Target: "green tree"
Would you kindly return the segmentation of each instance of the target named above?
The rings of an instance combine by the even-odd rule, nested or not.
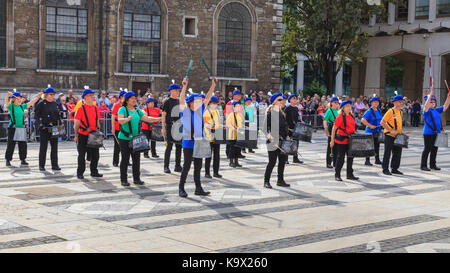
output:
[[[360,32],[361,22],[366,21],[374,14],[385,19],[387,2],[383,1],[380,6],[367,4],[367,0],[284,0],[285,7],[283,19],[284,29],[282,40],[282,54],[281,59],[283,68],[296,65],[296,53],[300,53],[307,57],[317,79],[325,83],[327,94],[331,94],[337,73],[342,69],[344,63],[347,58],[353,61],[362,62],[366,54],[367,40],[367,34]],[[336,61],[336,69],[334,69],[334,61]]]

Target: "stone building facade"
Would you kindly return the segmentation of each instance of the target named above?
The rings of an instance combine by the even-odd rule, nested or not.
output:
[[[190,59],[195,60],[190,75],[190,86],[196,91],[208,90],[210,77],[200,61],[203,57],[219,80],[217,89],[224,92],[238,87],[244,90],[275,90],[279,89],[280,75],[281,37],[283,0],[277,0],[0,0],[0,90],[6,91],[15,88],[26,92],[44,88],[49,84],[58,89],[65,90],[70,88],[80,92],[86,84],[95,89],[117,91],[120,87],[135,91],[149,88],[155,92],[165,91],[173,78],[179,84],[185,75]]]

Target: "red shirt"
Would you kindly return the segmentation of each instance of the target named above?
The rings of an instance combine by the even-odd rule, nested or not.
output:
[[[159,117],[161,113],[161,109],[155,107],[151,108],[147,108],[142,109],[148,116],[153,117]],[[143,122],[142,125],[142,130],[152,131],[152,127],[145,122]],[[154,122],[151,124],[155,124],[159,122]]]
[[[342,136],[348,136],[348,134],[354,134],[356,130],[356,126],[354,118],[350,115],[346,115],[346,126],[347,124],[346,128],[344,124],[343,116],[344,115],[340,114],[336,117],[334,124],[336,127],[341,128],[341,129],[337,129],[336,134],[338,134]],[[347,144],[349,143],[349,139],[347,137],[344,141],[340,141],[335,138],[335,143],[340,144]],[[343,129],[345,129],[345,132],[342,130]]]
[[[120,131],[120,124],[118,122],[117,115],[118,117],[118,112],[120,108],[121,106],[122,108],[122,103],[118,102],[115,104],[114,105],[112,109],[112,115],[115,115],[114,126],[116,131]]]
[[[78,109],[75,115],[75,119],[80,121],[80,128],[78,132],[79,134],[86,135],[86,136],[90,133],[86,130],[83,130],[82,127],[88,129],[84,126],[89,126],[92,132],[97,130],[97,121],[100,116],[99,108],[93,105],[88,105],[84,104],[84,105]],[[89,124],[86,120],[86,115],[88,116]],[[83,108],[84,107],[86,110],[86,114],[85,116],[85,114]]]

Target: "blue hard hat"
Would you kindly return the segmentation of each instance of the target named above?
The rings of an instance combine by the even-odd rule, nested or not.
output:
[[[432,95],[431,100],[437,101],[436,97],[434,95],[433,97]],[[424,99],[425,101],[428,100],[428,96],[425,96]]]
[[[295,94],[291,94],[288,98],[287,100],[290,102],[291,99],[295,97],[296,98],[297,98],[299,97]]]
[[[52,93],[56,93],[54,89],[51,87],[49,87],[45,89],[44,94]]]
[[[192,94],[186,98],[186,103],[190,103],[194,101],[195,99],[200,98],[200,95],[195,93]]]
[[[339,98],[335,96],[331,98],[330,103],[335,102],[335,101],[339,102]]]
[[[177,84],[171,84],[169,87],[168,91],[171,92],[169,91],[176,90],[181,90],[181,87]]]
[[[126,94],[128,92],[123,90],[119,93],[119,98],[120,98]]]
[[[372,97],[369,102],[370,104],[374,101],[378,101],[380,104],[381,102],[379,98],[375,96],[376,97]]]
[[[199,96],[203,99],[207,98],[206,97],[204,94],[202,94]]]
[[[232,106],[236,106],[234,105],[239,104],[241,105],[241,102],[239,101],[233,101],[232,104]]]
[[[89,94],[95,94],[95,92],[91,89],[85,89],[82,94],[82,98],[83,100],[85,96]]]
[[[210,103],[219,103],[219,100],[217,96],[212,96],[210,100]]]
[[[156,103],[156,100],[153,98],[151,97],[146,100],[146,104],[150,103],[148,102],[152,102]]]
[[[270,104],[273,104],[278,97],[282,96],[282,95],[281,93],[277,93],[273,95],[272,95],[270,99]]]
[[[20,92],[15,92],[9,97],[11,98],[20,97],[24,98],[23,97]]]
[[[236,89],[235,91],[234,89],[233,96],[236,95],[242,95],[242,92],[238,89]]]
[[[132,97],[133,96],[137,97],[137,94],[132,91],[127,92],[124,96],[125,98],[125,100],[126,100]]]
[[[283,97],[282,95],[283,100],[287,100],[287,97],[283,95]]]
[[[346,104],[350,104],[351,106],[352,102],[351,100],[346,100],[344,101],[340,104],[340,108],[343,108]]]
[[[248,101],[252,101],[253,100],[249,97],[247,97],[246,99],[245,97],[244,103]]]
[[[395,96],[392,100],[392,102],[401,101],[403,101],[403,96],[399,95]]]

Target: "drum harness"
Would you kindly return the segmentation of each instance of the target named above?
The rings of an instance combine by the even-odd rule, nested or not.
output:
[[[89,134],[92,133],[88,131],[90,123],[88,117],[85,107],[84,103],[82,106],[82,108],[85,116],[86,122],[88,124],[85,124],[83,120],[80,120],[80,121],[82,124],[82,126],[80,126],[80,129],[89,133]],[[97,125],[98,115],[97,108],[98,107],[94,106],[95,110],[95,116],[96,114],[95,123],[95,127],[97,130]],[[103,147],[106,151],[106,149],[103,144]]]
[[[398,128],[397,121],[395,112],[393,108],[391,108],[391,109],[393,113],[394,121],[395,129],[397,132]],[[393,130],[394,128],[389,122],[386,122]],[[402,111],[400,110],[401,115],[403,115]]]

